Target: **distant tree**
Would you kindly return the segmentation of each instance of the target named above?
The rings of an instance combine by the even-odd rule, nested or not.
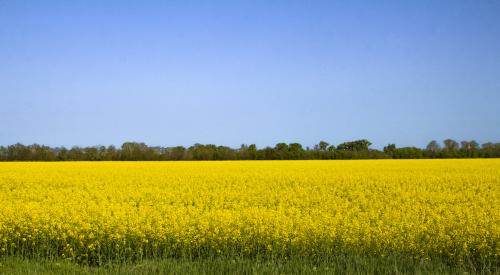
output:
[[[213,144],[207,144],[205,145],[197,143],[192,146],[188,148],[188,150],[192,156],[193,160],[219,160],[220,158],[220,154],[219,149],[222,150],[215,145]]]
[[[107,155],[107,151],[106,147],[101,145],[102,146],[98,146],[96,147],[97,149],[98,159],[102,161],[108,160],[106,159]]]
[[[182,146],[177,146],[170,149],[170,160],[185,160],[186,148]]]
[[[120,153],[116,148],[115,146],[111,145],[106,148],[105,159],[108,160],[119,160],[120,158]]]
[[[8,146],[7,149],[7,156],[8,160],[17,161],[26,161],[33,160],[32,153],[30,148],[20,143],[16,143],[16,144]]]
[[[57,151],[56,158],[56,160],[60,161],[64,161],[68,160],[68,150],[64,147],[62,147],[55,151]]]
[[[305,152],[301,144],[297,143],[290,143],[288,146],[288,158],[286,159],[292,159],[296,160],[304,158],[303,157]]]
[[[237,156],[238,159],[247,160],[253,160],[257,159],[257,149],[255,144],[251,144],[247,146],[246,144],[242,144],[240,147],[240,148],[237,153],[238,157]]]
[[[459,147],[458,143],[454,140],[450,139],[447,139],[443,141],[446,150],[454,151],[458,149]]]
[[[327,152],[324,153],[324,158],[327,159],[335,159],[336,157],[336,146],[334,145],[329,145],[327,148]]]
[[[241,145],[237,152],[237,159],[244,160],[245,160],[249,159],[248,154],[248,146],[245,144],[241,144]]]
[[[395,149],[394,153],[393,158],[400,159],[418,159],[423,157],[423,153],[421,149],[420,148],[412,147],[401,147],[403,148],[399,148]]]
[[[352,151],[368,151],[369,147],[372,143],[365,139],[361,139],[363,140],[349,141],[351,142],[345,142],[337,146],[337,150]]]
[[[493,143],[489,142],[483,144],[480,151],[480,155],[481,157],[490,158],[496,158],[500,157],[500,143]]]
[[[203,150],[204,146],[202,144],[196,143],[195,144],[189,147],[188,150],[192,156],[193,159],[196,160],[203,160],[204,154]]]
[[[121,151],[121,159],[123,160],[127,160],[131,161],[136,160],[152,160],[156,157],[155,156],[154,150],[153,150],[143,143],[131,142],[126,142],[122,144]]]
[[[370,149],[368,152],[367,157],[365,158],[370,159],[385,159],[390,158],[389,156],[382,151],[377,150],[373,149]]]
[[[274,152],[274,157],[271,159],[279,159],[281,160],[288,159],[288,155],[289,149],[288,145],[285,143],[278,143],[275,145]]]
[[[7,148],[3,146],[0,146],[0,161],[5,161],[9,160],[7,158]]]
[[[92,161],[105,160],[218,160],[251,159],[267,160],[278,159],[369,159],[392,158],[427,158],[456,157],[469,158],[482,157],[487,158],[500,157],[500,143],[485,143],[480,146],[475,140],[457,142],[451,139],[445,140],[443,150],[435,139],[429,143],[425,149],[410,147],[397,148],[395,144],[388,144],[383,151],[368,148],[371,144],[367,139],[343,142],[337,146],[331,145],[321,140],[312,150],[308,147],[304,148],[300,143],[277,143],[274,148],[268,147],[258,150],[255,144],[247,145],[243,144],[238,150],[225,146],[210,144],[205,145],[197,143],[187,148],[180,146],[167,148],[158,146],[152,147],[143,143],[133,142],[125,142],[120,148],[100,146],[80,147],[75,146],[69,150],[63,147],[53,148],[44,145],[34,144],[26,146],[20,143],[13,144],[6,147],[0,145],[0,161],[60,161],[71,160],[75,161],[88,160]]]
[[[479,153],[479,144],[474,140],[470,140],[472,141],[461,141],[460,154],[461,157],[471,158],[472,157],[477,157]]]
[[[426,157],[433,158],[438,157],[440,156],[441,148],[440,144],[435,140],[430,141],[426,147],[425,154]]]
[[[231,147],[223,146],[217,146],[217,150],[216,148],[217,154],[217,160],[230,160],[235,159],[236,155],[235,151],[230,148]]]
[[[394,144],[388,144],[383,150],[385,154],[387,154],[389,157],[394,158],[395,153],[396,149],[396,145]]]
[[[84,152],[85,160],[89,161],[93,161],[100,160],[99,157],[98,149],[95,147],[86,147],[84,150]]]
[[[84,156],[83,151],[80,147],[74,146],[68,152],[67,156],[68,160],[76,161],[80,161],[84,160]]]
[[[329,145],[329,143],[324,141],[320,141],[319,144],[319,150],[322,151],[326,151]]]
[[[350,150],[342,149],[337,149],[339,148],[337,145],[337,148],[335,152],[335,159],[352,159],[356,156],[354,156],[354,151]],[[342,148],[343,148],[343,146],[339,147]]]
[[[250,144],[248,147],[247,151],[248,153],[248,159],[253,160],[257,159],[257,148],[255,144]]]
[[[443,156],[449,158],[457,157],[458,156],[457,152],[459,148],[459,144],[455,140],[449,139],[447,139],[443,141],[444,145]]]
[[[265,160],[270,160],[275,159],[275,149],[274,149],[270,147],[266,147],[261,150],[258,151],[258,159]]]
[[[324,141],[320,141],[318,144],[314,145],[313,150],[309,150],[308,146],[306,150],[307,152],[302,156],[309,159],[328,159],[328,150],[330,145],[329,143]]]
[[[31,158],[27,160],[42,161],[52,161],[56,159],[55,154],[51,148],[47,146],[36,144],[35,144],[28,146],[28,147],[31,152]]]

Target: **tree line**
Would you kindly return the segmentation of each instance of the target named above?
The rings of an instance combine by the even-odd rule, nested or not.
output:
[[[336,146],[322,140],[311,148],[305,147],[298,143],[278,143],[273,147],[258,148],[254,143],[249,145],[243,144],[237,149],[226,146],[219,146],[211,144],[195,144],[187,148],[182,146],[170,147],[148,146],[144,143],[136,142],[126,142],[119,148],[112,146],[73,147],[68,149],[64,147],[51,147],[37,144],[25,145],[19,143],[8,146],[0,146],[0,161],[137,161],[141,160],[150,161],[208,160],[302,160],[325,159],[408,159],[431,158],[500,158],[500,143],[486,143],[479,145],[475,140],[458,142],[451,139],[444,140],[442,145],[434,140],[429,143],[426,148],[408,147],[398,147],[394,144],[389,144],[381,150],[370,149],[371,142],[365,139],[341,143]]]

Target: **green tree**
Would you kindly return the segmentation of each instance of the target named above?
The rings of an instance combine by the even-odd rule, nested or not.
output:
[[[330,145],[329,143],[324,141],[320,141],[318,145],[320,151],[326,151],[329,145]]]
[[[288,147],[288,158],[286,159],[292,159],[296,160],[304,158],[303,157],[305,152],[301,144],[297,143],[290,143]]]
[[[430,141],[426,147],[426,156],[429,157],[434,158],[439,156],[441,151],[441,147],[439,143],[435,140]]]
[[[31,149],[28,147],[20,143],[16,143],[16,144],[8,146],[7,149],[7,156],[8,160],[13,161],[17,161],[15,160],[22,161],[28,161],[33,159]]]
[[[288,155],[289,149],[287,144],[285,143],[277,143],[275,146],[274,151],[274,155],[273,159],[279,159],[281,160],[288,159]]]
[[[185,160],[186,148],[182,146],[177,146],[170,149],[170,155],[169,159],[172,160]]]
[[[470,158],[477,157],[479,154],[479,144],[474,140],[470,140],[472,141],[461,141],[460,156],[463,157]]]
[[[7,148],[3,146],[0,146],[0,161],[6,161],[8,160],[7,155]]]
[[[418,159],[423,157],[423,153],[421,149],[420,148],[412,147],[401,147],[403,148],[399,148],[395,149],[393,157],[399,159]]]
[[[146,144],[142,143],[132,142],[126,142],[122,144],[121,151],[121,159],[124,160],[132,161],[137,160],[151,160],[150,158],[151,156],[151,152],[150,148],[148,148]]]
[[[496,158],[500,157],[500,143],[493,143],[489,142],[483,144],[480,151],[480,155],[481,157],[490,158]]]
[[[447,139],[443,141],[444,145],[444,151],[443,149],[444,157],[451,158],[456,157],[458,156],[457,152],[459,148],[459,144],[455,140],[449,139]]]
[[[352,151],[368,151],[369,147],[372,143],[365,139],[361,139],[363,140],[358,140],[347,142],[345,142],[337,146],[337,150]]]
[[[119,152],[118,151],[115,146],[111,145],[106,148],[105,156],[104,158],[109,161],[112,160],[119,160],[120,158]]]
[[[383,150],[385,154],[387,154],[389,157],[394,158],[395,156],[396,149],[396,145],[394,144],[388,144]]]
[[[98,149],[95,147],[88,147],[84,149],[85,160],[92,161],[100,160],[99,157]]]
[[[253,160],[257,159],[257,148],[255,144],[250,144],[248,147],[247,151],[248,153],[248,159]]]
[[[84,160],[84,155],[82,150],[80,147],[74,146],[68,152],[67,156],[68,160],[76,161],[80,161]]]

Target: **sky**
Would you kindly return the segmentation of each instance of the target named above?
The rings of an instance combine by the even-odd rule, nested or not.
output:
[[[200,143],[224,144],[233,147],[254,143],[259,147],[272,146],[279,142],[297,142],[311,147],[322,139],[334,145],[349,140],[369,139],[377,149],[393,142],[398,146],[425,147],[428,141],[450,139],[500,142],[500,0],[409,1],[161,1],[44,1],[0,0],[0,145],[37,143],[52,146],[120,145],[126,141],[139,141],[151,145],[173,146]]]

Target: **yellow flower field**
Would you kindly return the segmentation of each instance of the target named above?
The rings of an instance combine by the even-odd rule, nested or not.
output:
[[[500,160],[371,160],[349,161],[238,161],[216,162],[71,162],[37,163],[0,163],[0,255],[14,255],[69,258],[78,261],[101,261],[160,257],[233,255],[247,257],[307,257],[326,258],[345,253],[385,256],[396,253],[424,259],[442,257],[454,261],[497,261],[500,257]]]

